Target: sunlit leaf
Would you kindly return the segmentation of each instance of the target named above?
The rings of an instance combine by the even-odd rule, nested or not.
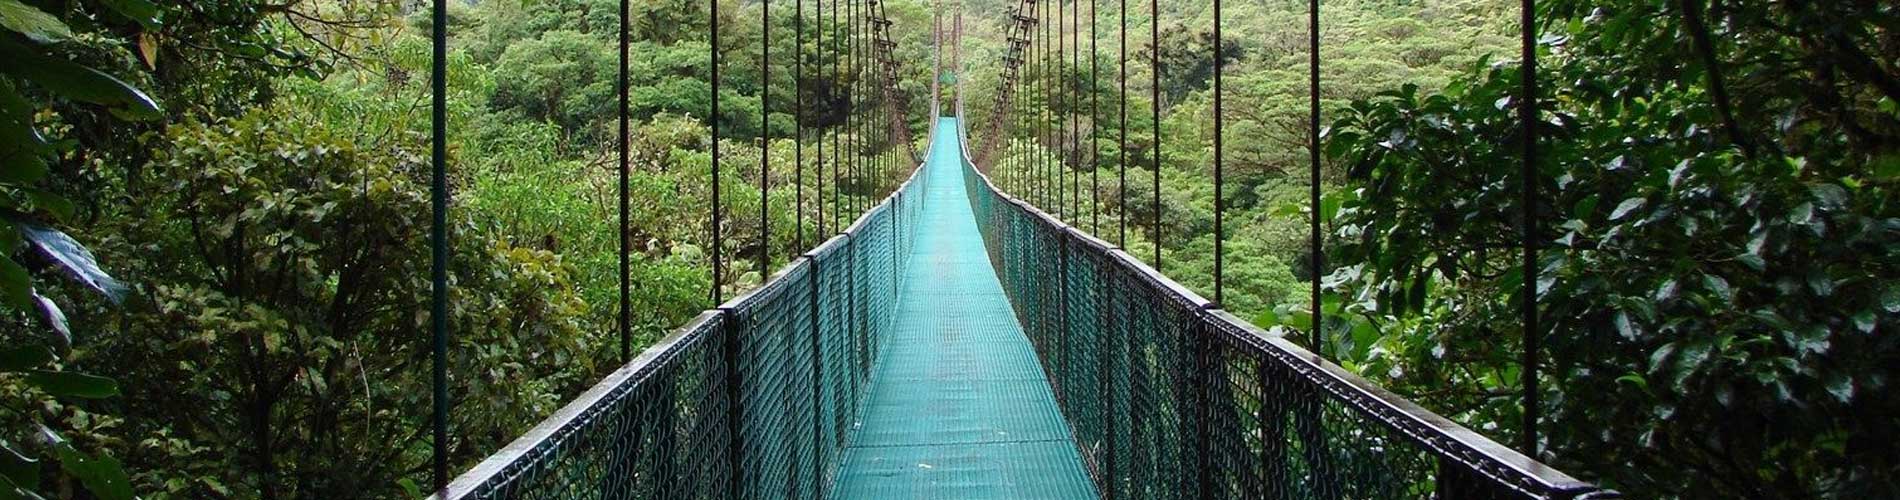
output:
[[[59,230],[43,226],[22,223],[18,224],[21,234],[31,243],[70,271],[83,282],[104,294],[109,299],[116,303],[121,302],[126,289],[117,280],[100,268],[90,251],[69,236]]]
[[[0,26],[19,33],[37,42],[46,43],[67,39],[73,35],[69,27],[56,17],[38,9],[15,0],[0,0]]]

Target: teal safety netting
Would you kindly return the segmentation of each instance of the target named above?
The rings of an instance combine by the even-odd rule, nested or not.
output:
[[[1214,498],[1609,498],[1616,494],[1573,479],[1430,412],[1223,311],[1124,252],[1000,190],[972,164],[966,164],[965,185],[990,258],[1081,449],[1092,480],[1105,498],[1201,499]]]
[[[443,498],[676,498],[721,499],[919,498],[1599,498],[1615,496],[1529,459],[1392,394],[1218,309],[1124,253],[996,189],[967,159],[959,120],[941,119],[924,169],[850,228],[784,268],[763,287],[704,313],[450,485]]]

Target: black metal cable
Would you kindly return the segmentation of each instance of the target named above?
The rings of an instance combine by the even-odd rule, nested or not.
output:
[[[832,198],[832,232],[844,232],[844,166],[844,130],[851,116],[848,109],[845,113],[845,124],[832,125]],[[844,80],[844,32],[838,29],[838,0],[832,0],[832,62],[832,91],[845,91],[843,84]]]
[[[1089,89],[1090,101],[1090,118],[1089,127],[1091,147],[1087,166],[1090,172],[1090,225],[1092,233],[1100,234],[1099,173],[1099,151],[1100,147],[1099,118],[1099,74],[1098,61],[1099,55],[1097,51],[1099,11],[1097,0],[1090,0],[1090,41],[1089,45],[1090,75]]]
[[[1321,223],[1321,169],[1319,147],[1320,125],[1320,67],[1319,0],[1309,0],[1309,125],[1308,132],[1309,160],[1310,246],[1309,265],[1311,269],[1311,326],[1309,336],[1309,344],[1315,354],[1327,358],[1323,341],[1323,324],[1321,312],[1323,298],[1320,277],[1324,271],[1324,252]]]
[[[630,108],[629,81],[630,20],[628,14],[628,0],[620,0],[619,60],[617,90],[619,100],[618,115],[618,177],[619,217],[618,232],[619,248],[618,252],[619,276],[618,317],[617,327],[620,339],[620,355],[622,364],[632,360],[631,345],[630,253],[631,243],[628,227],[630,218],[629,181]]]
[[[803,93],[805,73],[804,66],[805,53],[803,44],[804,38],[804,17],[803,0],[794,0],[794,106],[793,115],[794,119],[795,175],[795,251],[803,251],[806,247],[804,243],[803,218],[805,214],[804,177],[805,165],[803,161],[804,143],[804,98]]]
[[[1055,89],[1054,97],[1055,101],[1050,107],[1052,117],[1055,121],[1053,132],[1055,142],[1054,163],[1057,196],[1054,207],[1060,218],[1067,220],[1073,216],[1068,210],[1070,196],[1069,175],[1067,165],[1068,153],[1065,149],[1068,121],[1065,117],[1070,96],[1065,87],[1068,74],[1066,66],[1068,57],[1063,0],[1053,0],[1055,12],[1055,71],[1052,83]]]
[[[447,32],[448,22],[447,0],[434,0],[432,22],[431,100],[432,104],[431,177],[431,253],[432,421],[432,465],[435,490],[441,491],[446,487],[450,478],[448,470],[448,401],[447,380],[448,288],[447,211],[448,207],[446,127]]]
[[[771,235],[769,223],[769,196],[770,174],[769,170],[770,148],[770,61],[769,54],[771,36],[770,0],[761,0],[761,53],[760,64],[762,85],[760,91],[761,108],[759,201],[760,231],[758,270],[762,284],[770,275],[770,257]]]
[[[1224,307],[1224,213],[1223,122],[1223,80],[1222,76],[1224,65],[1221,30],[1222,12],[1220,0],[1213,0],[1213,55],[1214,59],[1213,74],[1213,130],[1214,204],[1215,234],[1214,245],[1215,249],[1214,270],[1214,303]]]
[[[1538,391],[1539,351],[1542,332],[1540,328],[1536,292],[1538,280],[1536,237],[1538,226],[1536,211],[1538,202],[1536,180],[1538,111],[1536,74],[1537,64],[1535,0],[1522,0],[1520,28],[1522,61],[1519,117],[1523,128],[1520,173],[1521,179],[1522,273],[1525,277],[1521,285],[1521,312],[1524,325],[1522,359],[1520,372],[1523,389],[1523,418],[1520,450],[1534,459],[1538,456],[1538,424],[1540,408]]]
[[[1119,80],[1118,98],[1120,108],[1118,114],[1119,121],[1118,148],[1118,213],[1119,217],[1118,246],[1126,247],[1128,214],[1127,205],[1128,129],[1127,68],[1127,35],[1128,17],[1127,0],[1120,0],[1118,14],[1120,25],[1118,30],[1119,40],[1118,46]]]
[[[1153,209],[1152,243],[1154,252],[1153,268],[1157,271],[1162,271],[1162,254],[1161,227],[1162,223],[1161,200],[1162,150],[1160,75],[1161,69],[1159,62],[1159,13],[1157,0],[1150,0],[1151,20],[1151,88],[1153,131]]]
[[[814,236],[819,241],[823,241],[827,236],[824,198],[825,194],[825,142],[827,131],[820,126],[815,143],[815,166],[814,175],[816,191],[813,201],[816,211],[815,216],[816,230]],[[817,27],[814,31],[814,51],[822,55],[825,47],[825,34],[823,0],[814,0],[814,23]],[[823,61],[817,59],[815,71],[823,73]]]
[[[715,306],[723,301],[722,278],[722,249],[723,243],[721,239],[722,207],[720,192],[720,82],[719,71],[721,60],[719,49],[718,0],[709,0],[711,11],[710,36],[712,101],[711,106],[711,192],[710,196],[711,212],[710,224],[712,273],[711,288],[713,302]]]
[[[1067,70],[1063,74],[1069,92],[1067,96],[1065,111],[1068,117],[1069,129],[1069,148],[1067,156],[1067,169],[1070,181],[1071,194],[1069,211],[1072,225],[1081,223],[1081,190],[1080,153],[1081,118],[1078,112],[1081,100],[1080,82],[1077,74],[1080,67],[1080,1],[1071,4],[1069,42],[1070,62]]]

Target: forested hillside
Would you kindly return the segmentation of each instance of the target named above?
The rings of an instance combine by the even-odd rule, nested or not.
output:
[[[429,486],[429,20],[427,3],[389,1],[195,2],[0,0],[0,106],[6,159],[0,173],[0,279],[7,303],[0,321],[4,448],[0,496],[103,498],[379,498],[418,496]],[[619,17],[613,0],[452,2],[448,96],[451,191],[451,452],[458,471],[498,448],[622,362],[616,326],[618,279],[617,65]],[[632,2],[629,65],[632,326],[636,351],[711,304],[709,263],[711,95],[707,5],[694,1]],[[779,264],[819,240],[816,213],[841,221],[900,172],[818,192],[809,171],[800,197],[791,140],[797,118],[814,138],[843,124],[842,106],[792,112],[793,9],[773,8],[772,83],[761,82],[761,4],[722,3],[721,116],[728,296],[760,282],[755,263],[762,250]],[[929,14],[923,3],[891,4],[903,60],[927,62]],[[806,24],[807,99],[838,103],[853,76],[819,69],[815,24]],[[921,131],[930,69],[918,63],[901,75]],[[760,144],[770,147],[770,237],[759,233]],[[900,156],[894,145],[865,142],[862,150]],[[773,91],[768,121],[759,91]]]
[[[1308,141],[1306,1],[1226,3],[1222,39],[1214,39],[1209,1],[1161,0],[1158,26],[1147,2],[1079,1],[1082,62],[1063,74],[1077,89],[1018,98],[1079,129],[1058,139],[974,136],[972,147],[1000,144],[991,172],[1024,188],[1030,159],[1068,154],[1077,194],[1050,210],[1145,259],[1195,290],[1213,295],[1212,75],[1224,75],[1226,309],[1302,342],[1317,320],[1305,291],[1318,280],[1324,356],[1502,443],[1522,433],[1520,290],[1532,286],[1542,313],[1541,461],[1640,498],[1884,498],[1900,496],[1900,453],[1892,445],[1900,408],[1890,385],[1900,361],[1900,208],[1893,190],[1900,171],[1900,6],[1878,1],[1539,0],[1540,205],[1520,204],[1517,3],[1507,0],[1329,0],[1322,2],[1320,143]],[[429,480],[430,4],[408,0],[0,0],[0,406],[0,498],[387,498],[422,496]],[[474,0],[451,2],[449,72],[451,468],[466,470],[619,364],[618,0]],[[720,113],[714,117],[707,2],[631,1],[628,68],[631,327],[636,351],[711,304],[711,147],[720,140],[726,298],[763,281],[760,273],[818,242],[905,173],[902,168],[820,188],[814,143],[789,140],[798,131],[902,164],[901,145],[847,134],[847,91],[870,85],[819,48],[817,19],[845,21],[832,3],[806,2],[802,48],[791,2],[771,3],[769,60],[763,3],[731,0],[720,6]],[[965,81],[973,134],[985,131],[1003,57],[1008,0],[964,1],[963,72],[939,77],[928,68],[933,1],[889,2],[913,138],[924,138],[930,77]],[[1521,213],[1535,217],[1540,279],[1528,284],[1518,266]],[[1315,207],[1326,235],[1316,250],[1305,237]],[[808,54],[802,93],[794,92],[794,53]],[[1307,170],[1312,147],[1324,153],[1317,180]],[[1315,182],[1325,194],[1319,208],[1304,201]]]
[[[1541,460],[1638,497],[1750,498],[1889,497],[1899,492],[1900,455],[1886,445],[1900,411],[1888,389],[1900,350],[1889,334],[1900,325],[1900,208],[1892,191],[1900,163],[1900,96],[1896,7],[1876,2],[1539,1],[1541,156],[1536,179],[1540,279],[1527,285],[1520,269],[1521,203],[1517,2],[1492,0],[1342,0],[1321,2],[1321,179],[1308,174],[1306,2],[1229,3],[1223,12],[1226,233],[1225,308],[1303,342],[1314,321],[1307,289],[1316,277],[1324,290],[1322,352],[1339,363],[1502,442],[1516,442],[1522,420],[1520,290],[1534,285],[1542,319]],[[1049,138],[1009,138],[991,169],[1018,193],[1112,243],[1124,243],[1131,254],[1152,262],[1157,234],[1163,272],[1207,296],[1213,296],[1212,15],[1207,2],[1161,1],[1158,45],[1152,44],[1149,3],[1098,2],[1096,76],[1088,65],[1089,9],[1066,30],[1080,32],[1083,62],[1070,70],[1029,69],[1028,113],[1045,108]],[[1307,188],[1321,186],[1325,269],[1309,270]],[[967,40],[980,61],[1000,58],[1003,20],[976,26]],[[971,110],[986,122],[998,72],[978,62]],[[1080,194],[1051,197],[1038,156],[1066,160],[1064,187],[1081,184]],[[1046,76],[1072,79],[1101,105],[1034,90]],[[1127,22],[1127,93],[1121,94],[1119,26]],[[1153,163],[1159,153],[1162,185],[1156,214]],[[1003,11],[1014,2],[977,2],[982,12]]]

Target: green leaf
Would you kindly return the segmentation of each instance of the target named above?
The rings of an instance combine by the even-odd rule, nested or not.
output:
[[[11,56],[0,60],[0,72],[19,76],[63,97],[77,101],[114,107],[130,118],[139,119],[158,118],[161,111],[157,103],[145,93],[106,73],[62,58],[46,56],[26,47],[0,40],[0,51]]]
[[[34,370],[27,373],[26,382],[56,396],[96,399],[112,397],[119,394],[116,382],[108,378],[72,372],[43,370]]]
[[[1733,301],[1732,290],[1728,283],[1725,279],[1715,275],[1709,274],[1705,274],[1701,277],[1704,288],[1714,293],[1726,303]]]
[[[1625,199],[1615,208],[1610,216],[1610,221],[1619,220],[1625,217],[1630,213],[1642,207],[1647,203],[1646,199],[1639,197]]]
[[[0,440],[0,477],[6,478],[13,486],[31,489],[39,487],[40,471],[40,465],[38,460],[27,456],[16,450],[13,444],[4,440]]]
[[[146,29],[150,30],[157,29],[160,24],[159,16],[160,12],[159,7],[154,3],[144,0],[98,0],[115,12],[140,24]]]
[[[1864,333],[1872,333],[1877,325],[1877,319],[1873,311],[1867,310],[1856,313],[1852,318],[1857,329]]]
[[[1883,293],[1881,297],[1882,308],[1889,313],[1900,313],[1900,284],[1890,284]]]
[[[1633,340],[1639,337],[1642,333],[1640,327],[1635,325],[1630,318],[1627,312],[1620,311],[1615,314],[1613,321],[1619,334],[1625,338]]]
[[[1645,378],[1635,373],[1631,373],[1617,378],[1616,381],[1623,383],[1628,383],[1635,386],[1640,390],[1646,392],[1648,391],[1648,383]]]
[[[1844,374],[1837,372],[1829,376],[1826,383],[1827,389],[1836,399],[1843,403],[1851,403],[1854,393],[1854,386],[1852,378]]]
[[[41,310],[43,318],[54,331],[60,335],[60,339],[67,345],[71,344],[73,336],[66,317],[61,308],[50,299],[40,294],[35,290],[32,295],[35,302]]]
[[[73,36],[70,28],[56,17],[38,9],[15,0],[0,0],[0,26],[24,35],[35,42],[48,43],[67,39]]]
[[[5,254],[0,252],[0,299],[15,309],[22,310],[30,308],[34,303],[30,276],[26,269],[18,264]]]
[[[0,350],[0,371],[20,371],[39,367],[51,362],[55,359],[54,355],[47,347],[38,345],[30,345]]]
[[[68,269],[83,282],[104,294],[107,298],[115,303],[121,302],[126,288],[115,279],[100,268],[90,251],[66,234],[56,229],[28,223],[18,223],[20,233],[28,241]]]
[[[79,480],[84,487],[94,495],[103,500],[133,500],[135,496],[130,484],[129,477],[119,462],[108,455],[94,457],[79,451],[68,443],[63,443],[55,447],[63,470]]]

